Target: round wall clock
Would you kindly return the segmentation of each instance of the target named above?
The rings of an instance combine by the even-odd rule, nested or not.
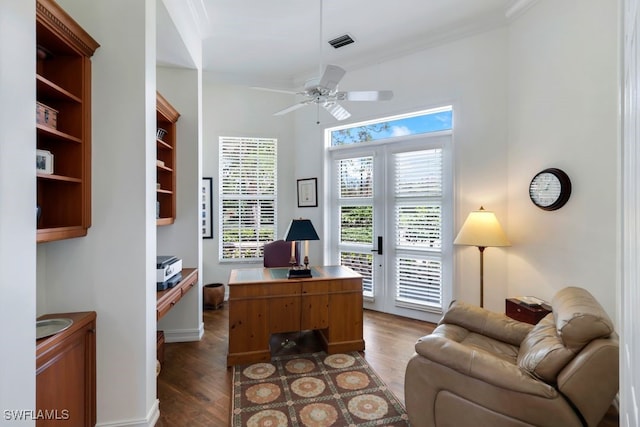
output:
[[[530,198],[535,205],[544,210],[550,211],[558,209],[565,205],[569,199],[571,192],[571,182],[567,174],[562,170],[555,168],[548,168],[537,173],[533,178],[529,186],[529,192]]]

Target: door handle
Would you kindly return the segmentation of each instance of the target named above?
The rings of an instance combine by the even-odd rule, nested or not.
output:
[[[383,253],[383,236],[377,236],[377,249],[373,249],[370,251],[375,252],[377,252],[378,255],[382,255]]]

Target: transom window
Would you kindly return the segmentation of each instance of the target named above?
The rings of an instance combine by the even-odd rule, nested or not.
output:
[[[220,179],[219,186],[219,232],[220,238],[219,261],[259,261],[263,255],[263,246],[265,242],[275,240],[277,219],[277,139],[237,137],[220,137],[219,142],[220,151],[219,160]]]
[[[452,119],[453,113],[451,105],[440,108],[425,110],[399,116],[388,117],[383,120],[375,120],[359,123],[354,126],[353,124],[343,126],[335,127],[330,130],[330,143],[332,147],[356,144],[381,140],[397,137],[443,131],[452,129]]]

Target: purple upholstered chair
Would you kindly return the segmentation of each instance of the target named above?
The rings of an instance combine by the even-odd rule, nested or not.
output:
[[[283,240],[277,240],[275,241],[264,244],[264,267],[268,268],[277,267],[290,267],[291,247],[291,243]],[[299,263],[299,252],[296,244],[296,262]]]

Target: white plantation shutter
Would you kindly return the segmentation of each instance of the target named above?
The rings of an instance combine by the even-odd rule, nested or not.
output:
[[[265,242],[276,240],[277,208],[277,139],[264,138],[220,137],[219,170],[220,168],[219,196],[220,260],[234,261],[241,260],[260,260]]]
[[[372,156],[365,156],[338,160],[337,165],[338,178],[337,183],[340,230],[339,234],[340,252],[340,263],[363,275],[363,295],[367,297],[374,297],[373,280],[373,256],[369,248],[373,241],[373,186],[374,160]],[[366,244],[365,253],[362,252],[362,246]]]
[[[436,310],[441,309],[442,299],[442,214],[443,192],[443,154],[441,148],[394,154],[394,201],[395,247],[396,252],[395,267],[395,293],[396,303],[400,305],[430,307]]]
[[[373,196],[373,156],[344,159],[339,161],[338,171],[339,175],[339,195],[340,199],[371,199]]]

